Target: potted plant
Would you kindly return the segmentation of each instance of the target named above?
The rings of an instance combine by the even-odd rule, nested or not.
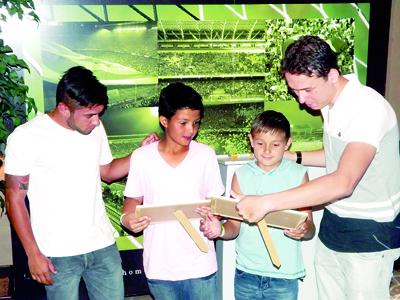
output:
[[[30,71],[28,65],[21,59],[16,56],[10,46],[6,45],[3,39],[0,38],[0,164],[2,165],[7,138],[12,131],[19,125],[26,121],[28,114],[34,111],[36,114],[36,108],[34,100],[28,96],[28,86],[25,85],[22,74],[24,70]],[[9,16],[16,16],[21,20],[25,17],[31,18],[37,22],[40,20],[34,11],[36,9],[32,0],[7,0],[0,2],[0,7],[1,11],[7,11]],[[3,169],[0,165],[0,216],[4,211],[5,202],[4,195],[4,176]],[[0,13],[0,19],[4,25],[7,20],[7,15]],[[0,22],[0,33],[2,31]]]

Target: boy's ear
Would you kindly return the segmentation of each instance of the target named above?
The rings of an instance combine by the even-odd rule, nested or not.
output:
[[[251,147],[254,148],[253,145],[253,139],[251,134],[248,134],[249,139]]]
[[[159,119],[161,125],[165,128],[167,128],[168,124],[168,119],[166,117],[162,116],[160,116]]]
[[[290,146],[292,143],[292,139],[293,138],[289,137],[286,144],[285,149],[286,150],[288,150]]]

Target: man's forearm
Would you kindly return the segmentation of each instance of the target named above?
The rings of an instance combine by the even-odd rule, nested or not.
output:
[[[322,149],[321,150],[305,151],[296,151],[296,152],[290,151],[286,151],[284,156],[288,159],[295,161],[299,160],[297,159],[300,154],[301,160],[301,164],[305,166],[324,167],[325,167],[325,157],[324,150]],[[300,153],[298,155],[297,152],[298,152]]]
[[[25,199],[27,192],[29,181],[29,176],[16,176],[6,175],[6,185],[5,194],[7,215],[21,242],[28,256],[40,252],[35,240],[31,226],[29,214],[25,204]]]
[[[25,207],[25,211],[20,208],[15,207],[15,205],[7,205],[7,213],[8,217],[22,244],[24,248],[27,255],[28,256],[36,254],[40,252],[35,239],[33,233],[30,222],[29,215]]]
[[[334,172],[330,174],[323,176],[317,178],[298,187],[288,190],[272,194],[265,195],[260,197],[262,200],[262,204],[266,206],[266,213],[273,211],[288,209],[294,209],[311,206],[311,207],[324,204],[329,202],[333,202],[349,195],[349,189],[345,178]]]
[[[120,179],[128,175],[130,163],[130,159],[131,155],[129,155],[124,157],[115,159],[107,165],[106,166],[102,166],[100,167],[101,177],[103,181],[110,183]]]

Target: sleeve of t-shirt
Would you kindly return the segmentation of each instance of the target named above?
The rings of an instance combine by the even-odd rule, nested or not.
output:
[[[214,150],[210,149],[208,161],[207,159],[206,175],[205,173],[207,180],[207,197],[212,196],[216,196],[221,195],[223,194],[225,190],[221,177],[219,168],[218,163],[215,152]]]
[[[348,142],[363,142],[374,146],[378,152],[381,141],[386,133],[395,125],[395,117],[389,106],[384,99],[373,99],[373,101],[364,101],[370,103],[369,105],[361,106],[358,114],[353,117],[349,131]],[[372,96],[364,95],[364,99]]]
[[[142,171],[141,161],[138,157],[138,151],[134,151],[131,156],[130,161],[130,168],[125,187],[124,196],[132,198],[139,197],[143,196],[143,191],[140,178]]]
[[[22,176],[29,175],[31,172],[34,160],[36,155],[35,153],[36,149],[33,144],[31,139],[31,135],[28,134],[27,131],[21,128],[17,128],[7,139],[7,146],[5,152],[5,173],[11,175]]]
[[[100,165],[106,165],[110,163],[113,159],[113,158],[109,144],[106,132],[102,123],[100,121],[100,125],[98,127],[100,137],[101,141],[101,146]]]

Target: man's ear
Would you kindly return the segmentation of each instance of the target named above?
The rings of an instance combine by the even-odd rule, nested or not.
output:
[[[57,109],[63,116],[68,118],[70,116],[71,112],[70,108],[65,104],[65,103],[62,102],[58,103],[57,108]]]
[[[290,136],[287,141],[285,146],[285,150],[288,150],[290,146],[292,143],[292,139]]]
[[[336,83],[338,80],[340,76],[340,74],[338,70],[333,68],[331,68],[327,76],[328,76],[328,80],[334,83]]]
[[[159,119],[161,125],[165,128],[169,127],[168,126],[168,119],[166,117],[162,116],[160,116]]]

